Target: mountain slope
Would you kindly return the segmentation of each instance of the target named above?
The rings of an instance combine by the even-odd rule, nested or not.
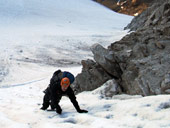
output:
[[[96,4],[89,0],[51,0],[47,1],[39,0],[15,0],[15,2],[12,0],[0,0],[1,4],[0,28],[0,48],[1,52],[0,57],[0,78],[4,77],[6,78],[1,79],[0,88],[0,127],[5,128],[68,128],[72,127],[77,128],[99,128],[103,127],[112,128],[114,127],[119,128],[146,128],[150,127],[159,128],[170,128],[169,115],[170,104],[169,106],[170,97],[165,95],[152,97],[131,96],[125,95],[116,96],[109,99],[105,98],[102,93],[100,93],[101,88],[92,92],[85,92],[77,95],[77,99],[82,109],[86,109],[90,112],[86,114],[80,114],[76,112],[73,106],[67,97],[63,97],[60,103],[63,110],[62,115],[59,115],[54,112],[40,111],[44,93],[42,92],[48,85],[53,72],[59,68],[65,71],[70,71],[76,76],[81,70],[79,63],[82,59],[91,57],[91,53],[88,47],[97,42],[105,46],[116,40],[118,40],[127,33],[121,30],[131,19],[131,17],[117,14]],[[57,16],[55,10],[61,6],[69,3]],[[83,22],[78,24],[74,23],[79,20]],[[55,8],[52,4],[57,4],[59,7]],[[104,20],[101,18],[96,18],[100,16],[109,20]],[[73,11],[76,3],[77,7],[76,11]],[[59,14],[60,16],[59,21],[57,18]],[[68,24],[69,19],[73,20]],[[85,15],[82,11],[85,10]],[[92,23],[95,23],[94,28]],[[3,10],[7,8],[8,6],[8,10]],[[85,21],[90,20],[89,23]],[[78,67],[72,67],[76,65]]]
[[[71,66],[80,65],[80,61],[84,58],[91,57],[90,46],[94,43],[99,42],[105,46],[112,42],[113,40],[117,40],[127,33],[122,31],[124,26],[128,24],[132,18],[128,16],[117,14],[90,0],[69,0],[65,1],[57,0],[49,0],[45,1],[39,0],[0,0],[0,45],[1,45],[0,49],[2,52],[0,62],[0,81],[2,81],[11,71],[10,67],[13,65],[22,65],[22,63],[55,66]],[[117,34],[120,36],[115,36]]]
[[[129,18],[126,16],[119,17],[118,18],[119,14],[114,13],[107,9],[89,0],[78,0],[70,1],[72,0],[67,0],[67,2],[63,2],[59,0],[50,0],[46,1],[36,0],[37,1],[32,0],[26,1],[28,0],[18,0],[14,1],[10,0],[4,1],[6,0],[1,0],[0,3],[0,13],[1,19],[0,23],[4,25],[5,24],[13,26],[14,25],[19,25],[16,27],[32,27],[30,26],[36,27],[40,26],[45,29],[45,28],[58,29],[58,33],[63,29],[69,30],[71,34],[74,31],[71,29],[82,31],[93,31],[93,33],[96,29],[97,31],[102,30],[113,29],[116,27],[112,25],[117,23],[117,28],[121,28],[128,23],[124,21],[123,18]],[[100,29],[97,27],[100,26]]]

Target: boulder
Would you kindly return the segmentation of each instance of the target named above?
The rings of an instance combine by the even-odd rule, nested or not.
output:
[[[92,92],[94,94],[99,94],[102,99],[104,96],[104,98],[108,98],[113,97],[113,96],[121,93],[121,89],[118,84],[114,79],[110,79],[112,80],[109,80],[103,84],[103,85]]]
[[[101,66],[92,60],[88,59],[89,60],[82,60],[82,62],[81,62],[83,67],[82,70],[82,72],[76,76],[75,81],[73,85],[73,90],[77,93],[84,91],[90,91],[95,89],[99,87],[103,84],[108,80],[112,78]]]
[[[113,55],[113,53],[103,47],[99,44],[94,44],[91,48],[91,50],[94,55],[94,59],[105,71],[111,75],[116,78],[120,78],[120,77],[122,73],[119,65]]]

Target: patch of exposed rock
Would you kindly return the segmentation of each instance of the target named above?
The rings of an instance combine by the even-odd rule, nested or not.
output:
[[[157,8],[153,8],[153,9],[150,13],[146,13],[140,15],[148,15],[144,18],[143,26],[140,26],[140,22],[138,22],[138,26],[136,31],[129,34],[124,37],[119,41],[113,43],[106,49],[100,45],[96,44],[92,46],[92,51],[94,55],[94,60],[83,60],[82,62],[83,68],[82,72],[76,78],[75,87],[79,93],[80,92],[86,90],[92,90],[100,86],[110,79],[115,79],[121,89],[118,93],[122,92],[127,94],[148,96],[146,95],[170,94],[170,19],[170,0],[167,0],[159,6],[154,4]]]
[[[161,1],[159,0],[93,0],[115,11],[121,13],[134,16],[135,15],[141,14],[144,10],[146,10],[149,6],[158,1]]]

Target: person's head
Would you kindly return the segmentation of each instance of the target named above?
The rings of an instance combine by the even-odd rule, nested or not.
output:
[[[66,77],[65,77],[61,79],[61,83],[60,83],[62,91],[66,91],[67,89],[70,85],[70,80]]]

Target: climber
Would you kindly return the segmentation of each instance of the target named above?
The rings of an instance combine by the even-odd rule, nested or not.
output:
[[[64,95],[68,96],[70,100],[73,104],[78,113],[86,113],[89,111],[80,109],[80,108],[77,101],[74,93],[71,87],[70,86],[74,81],[74,75],[69,72],[64,71],[63,73],[61,70],[56,70],[58,71],[54,72],[53,76],[50,81],[50,83],[46,90],[44,92],[45,94],[43,100],[43,106],[41,108],[42,110],[46,110],[49,106],[49,105],[51,106],[51,110],[56,110],[57,113],[60,114],[62,113],[62,110],[59,104],[60,101],[63,95]]]

